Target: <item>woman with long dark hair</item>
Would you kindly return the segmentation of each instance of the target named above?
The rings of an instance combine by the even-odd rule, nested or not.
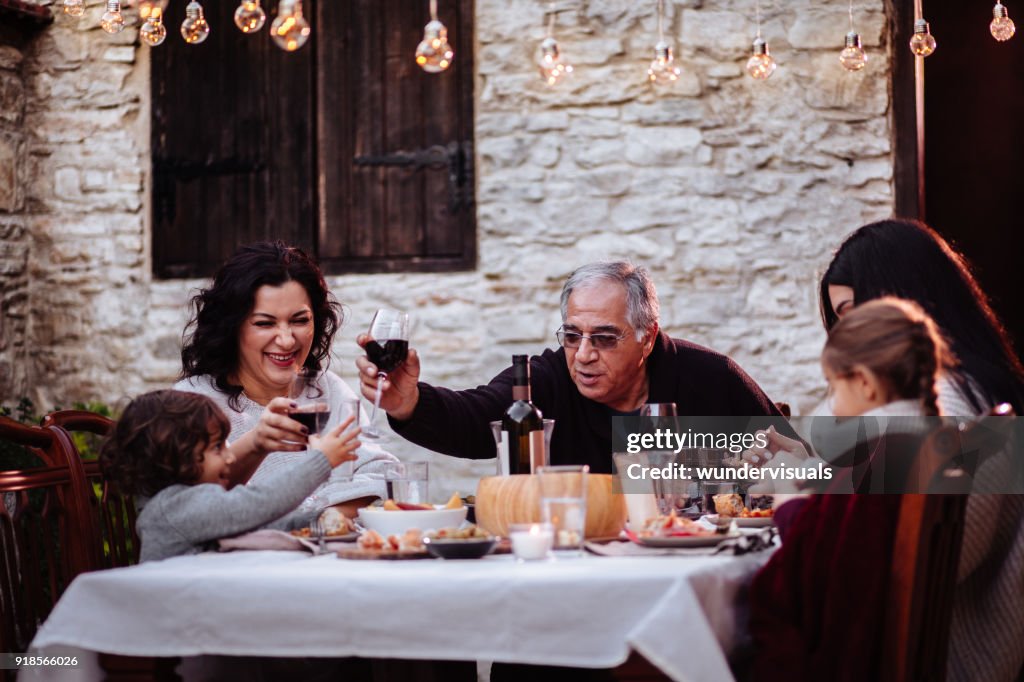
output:
[[[287,416],[291,406],[289,391],[299,370],[313,377],[309,387],[332,406],[328,429],[341,420],[341,402],[358,398],[351,388],[335,374],[327,370],[333,337],[343,321],[340,305],[331,294],[318,266],[300,249],[277,241],[257,243],[241,248],[218,271],[211,286],[192,297],[193,316],[186,329],[182,352],[182,379],[173,388],[209,395],[223,410],[231,423],[229,438],[236,462],[232,470],[236,482],[256,480],[301,459],[299,452],[306,450],[307,434],[301,424]],[[375,445],[363,444],[359,449],[352,478],[345,477],[339,469],[302,504],[306,507],[337,505],[350,517],[358,507],[384,494],[383,476],[398,460]]]
[[[978,414],[998,403],[1010,403],[1018,414],[1024,414],[1024,369],[1003,326],[971,272],[967,260],[930,227],[917,221],[891,219],[869,224],[858,229],[841,244],[823,276],[819,288],[821,315],[826,329],[831,329],[840,317],[853,306],[888,295],[915,301],[938,323],[960,365],[940,383],[940,399],[946,415],[967,416]],[[966,402],[966,406],[957,404],[958,397]]]

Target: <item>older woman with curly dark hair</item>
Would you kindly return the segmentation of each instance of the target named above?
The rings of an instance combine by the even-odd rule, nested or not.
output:
[[[213,399],[229,418],[231,428],[229,437],[236,462],[232,469],[234,482],[259,481],[279,469],[293,465],[307,448],[306,427],[287,416],[293,404],[288,392],[300,369],[313,377],[309,387],[331,405],[330,429],[342,417],[341,403],[358,397],[342,379],[327,369],[333,337],[342,322],[341,307],[329,291],[320,269],[302,250],[278,241],[257,243],[242,248],[220,267],[211,285],[192,298],[193,317],[188,324],[182,350],[182,378],[173,388],[203,394]],[[398,460],[375,445],[361,445],[351,479],[338,470],[302,504],[306,509],[334,504],[351,517],[357,508],[384,494],[383,476]]]

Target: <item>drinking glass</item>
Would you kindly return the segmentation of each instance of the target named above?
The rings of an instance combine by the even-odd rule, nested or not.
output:
[[[370,361],[378,367],[378,384],[373,407],[368,424],[362,431],[362,437],[370,439],[380,438],[382,433],[375,425],[376,415],[380,405],[381,387],[388,374],[398,368],[406,359],[408,352],[409,315],[406,313],[390,309],[377,309],[367,333],[370,339],[364,347]]]
[[[339,424],[352,416],[354,417],[352,425],[345,432],[360,427],[360,415],[361,403],[358,398],[347,399],[342,400],[340,404],[340,414],[337,423]],[[351,479],[354,474],[354,470],[355,462],[350,460],[342,463],[337,466],[332,477],[344,479]]]
[[[565,465],[557,466],[538,467],[537,473],[539,484],[542,516],[543,522],[552,524],[554,531],[554,549],[559,550],[567,550],[581,554],[584,539],[586,514],[587,475],[590,467],[586,465]]]
[[[385,480],[388,498],[393,500],[397,503],[424,504],[429,503],[429,489],[428,462],[402,462],[399,469],[390,471],[385,476]]]
[[[677,408],[674,402],[667,403],[646,403],[641,406],[639,415],[642,417],[677,417]]]
[[[319,434],[323,431],[330,419],[331,414],[330,405],[326,399],[323,391],[316,384],[316,373],[306,368],[302,368],[296,373],[289,391],[289,398],[298,406],[289,410],[289,417],[305,426],[310,434]]]

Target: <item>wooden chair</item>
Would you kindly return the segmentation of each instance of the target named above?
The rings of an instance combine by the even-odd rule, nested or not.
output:
[[[967,498],[965,494],[908,495],[902,497],[896,531],[883,644],[882,679],[891,682],[926,680],[940,682],[945,679],[950,627]],[[931,489],[962,493],[970,489],[969,474],[958,460],[961,453],[975,453],[977,457],[972,466],[1004,447],[1012,426],[1006,417],[1014,415],[1009,405],[999,405],[968,428],[943,427],[929,436],[922,445],[922,459],[927,470],[916,473],[933,482]]]
[[[24,651],[41,623],[47,616],[62,592],[76,575],[93,567],[89,510],[81,492],[86,485],[84,469],[68,461],[60,435],[57,430],[24,425],[5,417],[0,417],[0,439],[21,448],[42,465],[0,471],[0,650],[11,652]]]
[[[114,424],[113,420],[96,413],[78,410],[62,410],[45,415],[42,423],[44,427],[54,428],[60,436],[67,457],[75,458],[82,462],[85,476],[92,494],[86,495],[94,520],[94,566],[98,568],[109,568],[131,565],[138,562],[140,546],[135,528],[136,513],[133,498],[120,494],[113,483],[104,479],[97,460],[82,460],[71,433],[81,432],[103,436],[108,435]]]

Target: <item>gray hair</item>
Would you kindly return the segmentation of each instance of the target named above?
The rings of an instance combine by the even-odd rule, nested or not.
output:
[[[626,291],[627,321],[635,329],[637,341],[641,340],[646,332],[658,323],[660,306],[655,286],[647,269],[627,261],[603,261],[583,265],[571,273],[563,287],[560,303],[562,322],[566,321],[569,297],[574,290],[588,287],[600,282],[612,282],[622,285]]]

